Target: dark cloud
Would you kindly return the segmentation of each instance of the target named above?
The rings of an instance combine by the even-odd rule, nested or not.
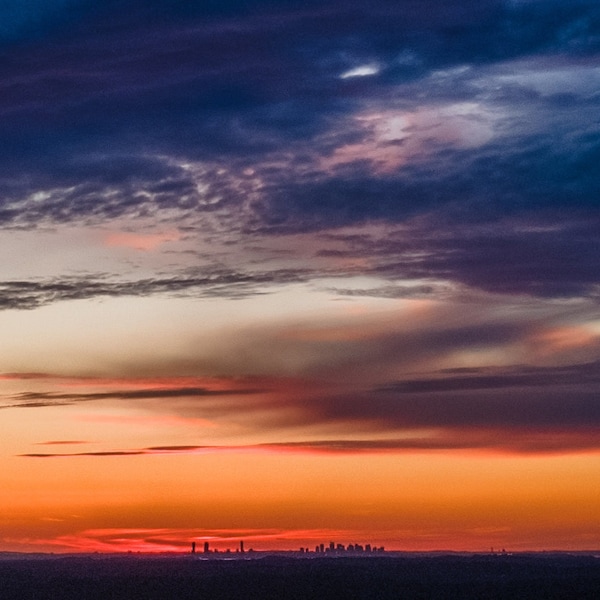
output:
[[[63,454],[55,453],[57,454],[45,453],[28,453],[20,455],[22,457],[39,458],[64,457],[85,456],[103,457],[126,456],[136,456],[146,454],[144,451],[99,451],[95,452],[87,452],[67,454]]]
[[[438,299],[448,291],[445,285],[433,284],[408,285],[410,284],[387,285],[371,288],[353,288],[349,289],[339,288],[331,288],[331,291],[342,296],[355,297],[397,298],[419,298],[434,297]]]
[[[93,217],[108,219],[149,209],[177,208],[183,212],[215,210],[198,196],[193,178],[176,167],[163,165],[154,156],[258,166],[267,179],[256,228],[303,229],[384,219],[397,221],[457,198],[501,205],[591,204],[597,197],[597,181],[586,167],[597,159],[597,139],[573,155],[578,146],[552,132],[554,122],[565,122],[573,143],[596,120],[598,106],[568,87],[548,96],[529,89],[532,112],[542,104],[548,116],[526,143],[516,124],[497,151],[484,154],[451,149],[432,157],[426,170],[410,169],[402,176],[385,179],[369,173],[367,156],[361,169],[362,177],[309,177],[286,167],[280,172],[269,172],[268,157],[292,151],[297,169],[307,151],[327,151],[326,137],[348,135],[337,131],[340,121],[369,105],[387,105],[393,99],[406,109],[438,101],[489,102],[491,110],[522,110],[527,84],[495,80],[486,87],[491,69],[508,61],[527,79],[527,68],[513,61],[562,56],[568,65],[594,58],[600,49],[600,9],[592,0],[533,2],[406,0],[399,2],[380,1],[367,7],[361,2],[186,2],[166,2],[58,2],[8,3],[3,10],[14,31],[5,33],[6,52],[1,63],[0,135],[2,208],[0,218],[4,224],[77,221]],[[340,74],[369,62],[379,66],[372,77],[340,79]],[[43,190],[51,194],[45,201],[29,202],[29,194]],[[242,198],[228,196],[232,211]],[[464,75],[452,70],[466,65],[472,69]]]
[[[574,433],[569,431],[554,430],[538,433],[526,432],[520,435],[499,430],[490,430],[477,432],[461,431],[438,432],[430,436],[389,439],[360,439],[318,440],[303,442],[287,442],[258,445],[259,449],[304,452],[312,452],[330,454],[349,454],[449,450],[482,450],[498,452],[527,454],[532,453],[536,454],[597,451],[599,447],[596,436],[598,430],[593,428],[588,431]]]
[[[173,160],[157,157],[114,154],[87,154],[80,156],[51,156],[50,162],[29,175],[26,183],[20,178],[8,177],[0,182],[3,197],[0,201],[0,225],[33,228],[42,224],[71,223],[97,223],[121,217],[161,217],[161,213],[178,211],[177,224],[183,228],[195,225],[198,215],[217,213],[233,205],[239,205],[241,196],[248,191],[243,181],[232,181],[216,174],[214,170],[195,175]]]
[[[464,211],[446,213],[445,223],[438,216],[430,222],[417,221],[399,231],[377,236],[328,236],[328,240],[340,243],[334,251],[321,251],[320,255],[350,258],[369,257],[373,266],[366,270],[398,284],[405,279],[423,279],[431,281],[431,289],[440,289],[440,282],[448,280],[497,293],[520,294],[545,297],[589,297],[597,300],[600,281],[600,222],[596,211],[575,208],[566,211],[556,210],[545,213],[528,210],[520,215],[494,219],[493,223],[480,220],[464,224]],[[393,287],[383,286],[379,289],[364,290],[365,295],[393,296]],[[399,297],[407,292],[401,287],[396,286]],[[427,284],[420,292],[427,293]]]
[[[529,386],[513,386],[505,391],[460,389],[460,394],[453,390],[441,394],[437,391],[408,393],[404,390],[397,392],[392,390],[370,394],[365,393],[335,398],[322,399],[321,404],[306,409],[305,417],[307,421],[353,422],[366,424],[381,430],[432,428],[476,430],[490,428],[503,431],[508,440],[514,430],[535,432],[540,430],[562,428],[571,431],[590,428],[597,430],[600,425],[600,405],[597,394],[598,385],[585,387],[572,384],[555,389],[533,389]]]
[[[15,396],[10,396],[0,408],[35,408],[61,406],[93,401],[110,400],[145,400],[191,398],[197,399],[202,398],[212,398],[224,396],[249,395],[260,393],[260,389],[236,389],[218,390],[201,387],[178,387],[174,388],[166,388],[118,390],[105,392],[69,393],[61,392],[24,392]],[[56,443],[76,443],[74,442],[52,442]]]
[[[90,277],[61,278],[46,280],[36,280],[4,281],[0,282],[0,309],[9,310],[30,310],[60,301],[89,299],[107,297],[138,296],[147,296],[155,294],[164,294],[177,295],[184,294],[202,297],[242,298],[250,295],[267,293],[266,287],[272,284],[291,283],[308,279],[308,273],[298,270],[278,270],[260,273],[245,273],[222,270],[202,276],[191,276],[184,274],[176,277],[145,279],[129,281],[115,281],[105,277],[94,279]]]
[[[593,167],[600,157],[600,130],[588,127],[578,118],[585,113],[593,121],[600,107],[596,105],[584,107],[579,104],[582,113],[576,118],[571,109],[564,116],[567,123],[555,124],[561,136],[570,136],[571,142],[567,144],[559,138],[556,131],[546,131],[541,123],[533,133],[521,134],[519,122],[506,123],[512,134],[474,149],[432,146],[428,157],[383,173],[373,173],[373,166],[377,158],[376,150],[385,148],[384,141],[377,145],[371,157],[367,146],[352,162],[339,166],[333,174],[315,176],[311,173],[294,176],[290,174],[278,184],[257,208],[259,219],[255,228],[267,232],[316,230],[380,221],[399,223],[417,215],[437,212],[472,222],[494,222],[509,215],[532,217],[536,212],[553,211],[555,219],[584,215],[591,220],[597,218],[600,184]],[[532,115],[538,101],[530,102]],[[493,103],[492,110],[502,110],[502,106]],[[562,111],[551,117],[556,120]]]
[[[145,449],[149,452],[183,452],[201,450],[201,449],[210,448],[210,446],[184,445],[171,445],[169,446],[160,446],[152,447]]]
[[[377,390],[386,393],[403,394],[437,392],[447,392],[477,390],[532,387],[539,388],[559,386],[600,384],[600,361],[590,363],[566,366],[544,367],[525,366],[507,370],[488,368],[457,370],[452,370],[441,373],[439,377],[435,378],[400,381],[383,386]]]

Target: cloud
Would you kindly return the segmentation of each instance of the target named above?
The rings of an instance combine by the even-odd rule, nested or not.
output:
[[[87,452],[68,454],[63,454],[55,453],[57,454],[43,453],[29,453],[20,455],[24,457],[35,458],[63,457],[70,456],[88,456],[103,457],[126,456],[136,456],[146,453],[142,451],[97,451],[95,452]]]
[[[118,457],[123,456],[178,454],[199,454],[219,452],[288,452],[304,454],[341,455],[443,451],[479,451],[495,453],[524,454],[558,454],[600,452],[600,446],[598,442],[598,427],[592,427],[579,431],[571,431],[559,428],[540,431],[513,431],[508,435],[504,429],[462,430],[438,430],[425,435],[411,435],[403,438],[381,439],[332,439],[301,441],[288,441],[246,445],[221,446],[217,445],[184,445],[160,446],[134,450],[123,450],[69,453],[26,453],[18,456],[26,458]]]
[[[88,441],[76,440],[50,440],[52,441],[40,442],[39,441],[38,445],[48,445],[52,446],[61,445],[71,445],[88,444]]]
[[[199,398],[256,394],[262,391],[258,389],[233,388],[229,389],[213,389],[201,387],[177,387],[173,388],[150,388],[121,390],[117,389],[112,391],[71,393],[65,392],[23,392],[15,396],[11,396],[1,408],[33,408],[61,406],[79,403],[106,400],[119,400],[123,401],[192,398]]]
[[[263,378],[260,386],[250,387],[234,381],[226,389],[181,387],[177,388],[118,389],[104,392],[32,392],[9,398],[5,407],[41,407],[103,400],[126,401],[170,399],[169,403],[144,402],[144,410],[156,414],[178,414],[180,426],[188,418],[190,424],[197,425],[198,417],[210,417],[212,423],[242,425],[247,434],[260,433],[264,441],[260,443],[165,444],[141,448],[110,448],[99,451],[25,453],[29,457],[109,456],[256,451],[336,453],[367,453],[452,450],[522,453],[550,453],[595,452],[599,450],[600,416],[598,361],[552,367],[525,365],[494,367],[451,368],[429,373],[427,377],[402,379],[377,385],[327,385],[320,381]],[[49,445],[76,443],[64,441],[43,443]],[[315,438],[314,430],[322,434]],[[349,429],[355,433],[348,438]]]
[[[294,244],[294,252],[285,256],[277,250],[277,236],[249,237],[246,247],[226,249],[227,257],[205,253],[199,257],[208,264],[203,268],[181,268],[178,272],[137,279],[120,279],[106,274],[6,280],[0,282],[0,310],[30,310],[58,302],[113,297],[163,295],[197,297],[243,298],[272,292],[278,286],[301,283],[321,286],[320,280],[328,278],[327,288],[332,293],[347,297],[416,298],[420,297],[443,298],[456,297],[461,289],[470,288],[503,295],[525,295],[542,298],[588,298],[596,302],[600,294],[599,221],[592,208],[532,210],[520,215],[494,216],[493,220],[460,209],[430,212],[427,216],[417,215],[418,203],[404,207],[403,224],[385,224],[385,208],[381,207],[379,226],[375,229],[367,227],[357,236],[357,230],[329,229],[337,218],[336,211],[344,206],[351,221],[366,219],[368,214],[375,215],[375,210],[370,203],[352,205],[350,198],[358,190],[332,185],[331,193],[326,194],[331,203],[338,193],[338,203],[329,210],[322,205],[319,218],[328,229],[299,242],[289,235],[289,244]],[[373,285],[348,287],[347,277],[359,275],[371,276]],[[262,220],[274,219],[276,229],[285,229],[274,208]],[[138,244],[160,243],[163,237],[142,237]],[[136,244],[137,237],[126,238],[128,244]],[[402,206],[393,209],[400,214]]]
[[[380,70],[379,66],[375,64],[369,64],[365,65],[361,65],[350,69],[341,74],[340,77],[342,79],[357,77],[362,77],[376,75]]]
[[[568,206],[575,200],[589,206],[597,196],[597,183],[584,167],[596,157],[598,134],[589,128],[599,110],[594,93],[574,85],[547,62],[563,60],[562,72],[582,68],[575,81],[593,81],[593,59],[599,48],[598,9],[594,1],[516,3],[495,1],[405,2],[379,2],[366,11],[360,2],[202,3],[184,9],[172,2],[77,4],[72,18],[60,2],[43,7],[38,1],[29,11],[50,11],[77,24],[48,30],[48,42],[15,46],[2,72],[0,147],[5,157],[0,175],[3,204],[0,219],[6,227],[109,219],[151,211],[177,211],[184,223],[191,213],[224,210],[237,216],[246,202],[233,181],[225,185],[213,174],[226,165],[255,168],[263,178],[260,206],[246,229],[317,229],[325,223],[346,224],[382,218],[393,221],[456,200],[517,206],[523,201]],[[384,109],[390,113],[424,115],[406,143],[426,147],[426,164],[381,178],[381,153],[386,171],[404,165],[406,148],[375,141],[368,130],[356,129],[357,118]],[[174,163],[210,163],[206,185],[229,192],[208,194],[216,204],[197,191],[198,178]],[[340,166],[360,161],[358,175],[347,173],[325,176],[314,167],[327,156]],[[442,118],[455,106],[480,107],[458,118],[452,134]],[[375,68],[371,76],[340,78],[340,74]],[[10,9],[20,20],[28,11],[15,5]],[[498,122],[482,122],[482,115],[494,115]],[[442,120],[430,134],[436,113]],[[284,162],[274,170],[274,159]]]
[[[339,242],[334,255],[348,260],[368,257],[371,267],[364,270],[399,285],[404,280],[426,280],[435,289],[442,281],[453,282],[499,294],[524,294],[541,297],[587,297],[597,300],[600,281],[600,269],[598,239],[599,222],[594,210],[573,208],[569,210],[528,211],[521,215],[498,216],[491,223],[484,214],[482,219],[461,210],[433,215],[429,218],[414,219],[395,231],[376,235],[346,236],[340,231],[329,239]],[[380,291],[382,296],[391,294],[390,286],[382,285]],[[376,289],[365,290],[365,295],[377,295]],[[401,286],[397,293],[403,295]]]
[[[135,156],[133,151],[123,154],[81,150],[81,154],[50,157],[48,165],[41,165],[32,173],[26,185],[19,179],[0,176],[0,187],[3,197],[0,207],[0,222],[6,227],[33,229],[43,225],[78,223],[100,223],[121,218],[136,218],[155,217],[160,220],[176,220],[169,227],[174,231],[179,226],[191,227],[201,222],[204,227],[214,226],[225,209],[232,205],[239,207],[241,194],[252,194],[251,182],[213,164],[190,163],[173,157],[146,155]],[[38,160],[29,156],[28,162]]]
[[[378,390],[382,392],[400,394],[478,390],[533,387],[537,388],[552,387],[562,385],[577,385],[600,384],[600,361],[590,363],[564,366],[546,367],[521,366],[510,369],[477,368],[451,369],[436,378],[401,381],[387,384]]]
[[[245,273],[226,270],[215,271],[209,270],[209,274],[196,276],[183,273],[179,276],[122,281],[114,281],[106,276],[88,277],[54,278],[48,280],[0,281],[0,310],[32,310],[58,301],[79,300],[107,297],[138,296],[146,296],[156,294],[190,294],[202,297],[242,298],[250,295],[267,293],[266,290],[269,285],[300,282],[308,278],[308,273],[301,270],[282,270],[259,273]]]
[[[598,362],[560,367],[517,367],[474,370],[472,374],[452,373],[433,373],[427,378],[391,382],[373,389],[323,397],[305,403],[304,416],[307,422],[354,423],[358,426],[379,431],[415,431],[432,429],[438,431],[484,432],[488,430],[496,431],[509,445],[514,435],[518,438],[554,431],[572,434],[597,432],[600,425],[600,403],[596,394],[600,388],[600,380],[596,375]]]

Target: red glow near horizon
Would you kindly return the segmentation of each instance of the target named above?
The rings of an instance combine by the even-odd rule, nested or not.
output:
[[[526,535],[522,540],[515,542],[504,528],[482,528],[468,532],[449,531],[427,532],[421,530],[394,532],[376,532],[326,529],[320,530],[223,530],[202,532],[195,530],[136,529],[114,529],[88,530],[51,539],[28,540],[34,549],[64,553],[144,553],[149,554],[172,553],[190,553],[192,542],[196,542],[196,552],[202,553],[204,542],[208,543],[210,552],[237,552],[242,541],[246,551],[296,551],[302,548],[312,551],[322,543],[327,548],[332,541],[336,545],[359,544],[363,546],[384,547],[386,551],[405,552],[457,551],[476,552],[487,552],[491,545],[497,548],[505,547],[511,551],[542,551],[554,549],[571,550],[582,550],[581,545],[550,547],[543,540],[530,538]],[[591,539],[588,551],[597,549]]]

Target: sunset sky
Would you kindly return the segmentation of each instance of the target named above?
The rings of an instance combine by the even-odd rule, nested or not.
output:
[[[600,8],[599,0],[197,0],[8,0],[0,10],[0,551],[187,551],[193,541],[216,548],[293,549],[324,543],[370,543],[397,550],[598,549],[600,545]]]

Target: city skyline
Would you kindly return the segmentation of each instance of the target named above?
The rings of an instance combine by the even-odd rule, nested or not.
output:
[[[587,550],[600,548],[600,176],[600,7],[596,0],[350,0],[145,1],[11,0],[0,6],[0,422],[0,552],[179,552],[206,541],[215,549],[240,542],[265,550],[313,548],[324,540],[363,540],[387,550]]]

